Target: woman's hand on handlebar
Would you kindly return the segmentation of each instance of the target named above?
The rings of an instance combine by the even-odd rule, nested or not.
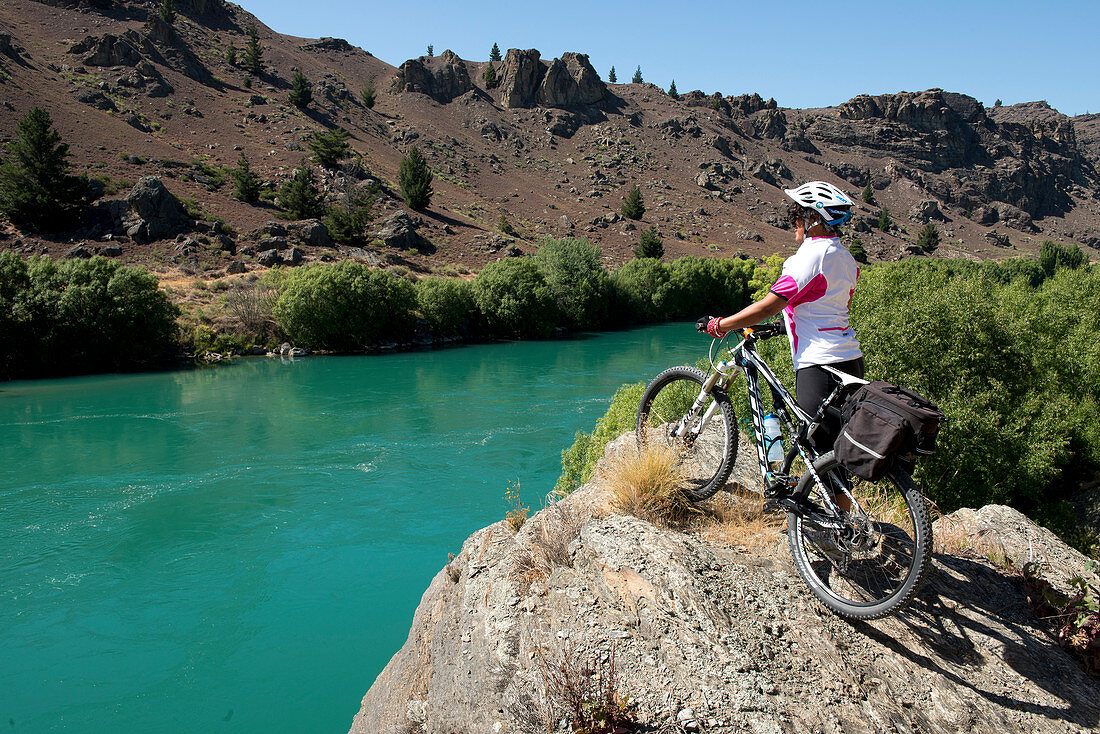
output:
[[[696,329],[701,333],[706,333],[716,339],[720,339],[726,335],[729,331],[724,331],[719,327],[722,317],[704,316],[697,320],[696,325]]]

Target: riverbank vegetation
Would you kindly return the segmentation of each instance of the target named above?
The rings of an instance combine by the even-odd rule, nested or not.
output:
[[[1078,547],[1097,557],[1097,538],[1077,529],[1070,497],[1096,478],[1100,465],[1100,380],[1100,342],[1100,269],[1088,266],[1074,248],[1046,245],[1039,260],[1017,259],[979,264],[963,261],[924,259],[877,265],[864,270],[852,304],[852,320],[865,354],[868,376],[912,387],[937,402],[950,419],[935,455],[921,460],[916,473],[927,495],[943,512],[992,503],[1009,504],[1061,533]],[[563,472],[556,489],[565,493],[588,479],[608,440],[632,429],[641,384],[622,386],[591,434],[579,432],[573,445],[563,452]],[[787,341],[777,338],[761,345],[762,352],[788,385],[794,382]],[[749,414],[743,388],[730,391],[742,419]],[[724,314],[732,309],[699,309]]]

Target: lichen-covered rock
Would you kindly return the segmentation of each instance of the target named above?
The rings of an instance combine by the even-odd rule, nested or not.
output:
[[[694,534],[660,529],[642,520],[613,513],[607,492],[598,479],[530,518],[517,533],[501,521],[470,536],[457,556],[433,579],[414,615],[408,640],[375,680],[351,726],[351,733],[562,731],[546,681],[562,663],[577,671],[584,662],[608,672],[613,655],[616,689],[636,706],[635,715],[651,731],[876,733],[880,731],[1002,733],[1008,731],[1089,733],[1100,723],[1100,687],[1037,626],[1025,598],[1004,571],[975,553],[939,554],[928,584],[902,616],[853,625],[832,615],[810,595],[791,565],[782,534],[753,553]],[[1042,536],[1026,518],[987,509],[977,514],[997,532],[1015,533],[1014,548],[1038,540],[1056,563],[1057,539]],[[627,450],[634,438],[630,433],[608,446],[609,456]]]

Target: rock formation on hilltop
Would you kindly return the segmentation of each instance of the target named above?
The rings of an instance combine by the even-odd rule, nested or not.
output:
[[[424,57],[408,60],[402,64],[394,78],[391,87],[395,92],[416,92],[426,94],[441,103],[447,103],[474,88],[464,61],[451,51],[446,49],[439,57],[431,59]]]
[[[912,179],[943,202],[968,210],[999,202],[1018,208],[1034,218],[1063,213],[1071,206],[1070,194],[1094,188],[1100,179],[1094,166],[1078,149],[1073,125],[1069,118],[1059,114],[1031,117],[1027,123],[993,120],[980,102],[968,96],[935,89],[922,92],[856,97],[827,112],[808,116],[807,136],[827,144],[876,157],[894,157],[902,167],[896,174]]]
[[[510,732],[561,731],[562,702],[554,690],[565,676],[578,683],[586,667],[606,676],[613,670],[615,691],[630,700],[645,731],[710,732],[876,732],[889,731],[982,732],[1088,732],[1100,724],[1100,687],[1038,627],[1022,593],[999,568],[977,553],[937,555],[930,581],[908,610],[893,618],[867,623],[847,623],[828,612],[810,595],[793,569],[782,534],[753,552],[695,534],[664,530],[633,517],[613,514],[598,478],[561,502],[539,512],[515,533],[503,522],[476,532],[431,584],[415,614],[409,639],[371,686],[351,727],[352,734],[404,732]],[[1002,527],[1007,557],[1045,556],[1091,577],[1083,558],[1015,511],[992,507],[939,520],[936,533],[974,547]],[[611,456],[634,444],[630,433],[608,446]],[[735,475],[745,477],[756,469],[742,466]]]

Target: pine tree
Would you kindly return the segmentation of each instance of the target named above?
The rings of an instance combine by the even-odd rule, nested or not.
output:
[[[625,199],[621,209],[622,216],[634,220],[640,220],[646,211],[639,187],[635,185]]]
[[[680,97],[676,88],[675,80],[673,79],[669,88],[668,93],[669,97],[677,101]]]
[[[332,170],[339,166],[339,161],[350,156],[352,152],[349,142],[350,135],[345,129],[337,128],[328,132],[315,132],[308,143],[308,147],[314,154],[314,159],[324,168]]]
[[[505,213],[502,212],[499,218],[497,227],[498,231],[505,235],[513,235],[514,231],[511,225],[508,221]]]
[[[160,18],[170,26],[173,26],[176,16],[173,0],[162,0],[158,12]]]
[[[248,30],[248,42],[244,51],[244,68],[250,74],[258,76],[263,73],[263,58],[264,50],[259,41],[258,32],[254,23],[251,23]]]
[[[490,56],[489,58],[490,62],[496,63],[501,61],[501,53],[497,43],[494,43],[492,48],[490,52]]]
[[[52,127],[52,120],[45,110],[35,106],[18,123],[14,140],[8,145],[6,159],[0,166],[0,209],[13,223],[30,231],[56,231],[72,223],[88,202],[87,179],[69,174],[68,145],[61,142],[61,137]]]
[[[492,89],[497,85],[498,79],[496,71],[492,63],[489,63],[485,68],[483,75],[483,79],[487,89]]]
[[[888,232],[893,223],[888,208],[884,206],[880,214],[878,224],[878,229],[883,232]]]
[[[655,225],[651,225],[648,229],[641,232],[639,242],[632,250],[636,258],[662,258],[664,254],[663,242]]]
[[[640,64],[635,71],[632,79],[632,83],[642,83],[643,79],[640,67]]]
[[[232,66],[236,66],[238,61],[238,54],[237,49],[234,43],[231,40],[225,52],[225,56],[226,62]]]
[[[254,203],[259,200],[262,187],[261,181],[250,168],[250,163],[242,150],[239,157],[237,169],[231,172],[235,183],[235,199],[245,203]]]
[[[432,44],[428,44],[427,49],[427,55],[430,59],[434,57],[434,47]]]
[[[279,204],[289,215],[292,219],[299,220],[319,217],[325,213],[322,198],[315,181],[315,176],[312,168],[305,163],[296,168],[291,179],[286,182],[279,190]]]
[[[612,66],[609,71],[608,78],[609,83],[617,83],[617,78],[616,71],[614,66]]]
[[[373,207],[376,200],[378,191],[376,186],[365,193],[354,187],[345,194],[342,203],[330,206],[325,220],[325,224],[333,240],[341,244],[350,245],[362,244],[367,226],[373,218]]]
[[[870,183],[868,183],[862,192],[861,197],[863,202],[867,204],[874,204],[874,195],[872,187]]]
[[[299,109],[303,109],[307,107],[312,99],[312,86],[301,70],[295,70],[292,80],[292,86],[289,96],[289,102]]]
[[[368,80],[361,91],[361,97],[364,105],[369,109],[373,108],[376,100],[376,92],[374,84],[372,80]]]
[[[432,174],[425,160],[416,146],[412,146],[407,154],[402,159],[399,169],[399,183],[406,205],[415,210],[425,209],[429,204],[433,193],[431,188]]]
[[[928,222],[922,230],[918,233],[917,245],[927,252],[934,252],[938,247],[940,243],[940,236],[936,227],[932,222]]]

